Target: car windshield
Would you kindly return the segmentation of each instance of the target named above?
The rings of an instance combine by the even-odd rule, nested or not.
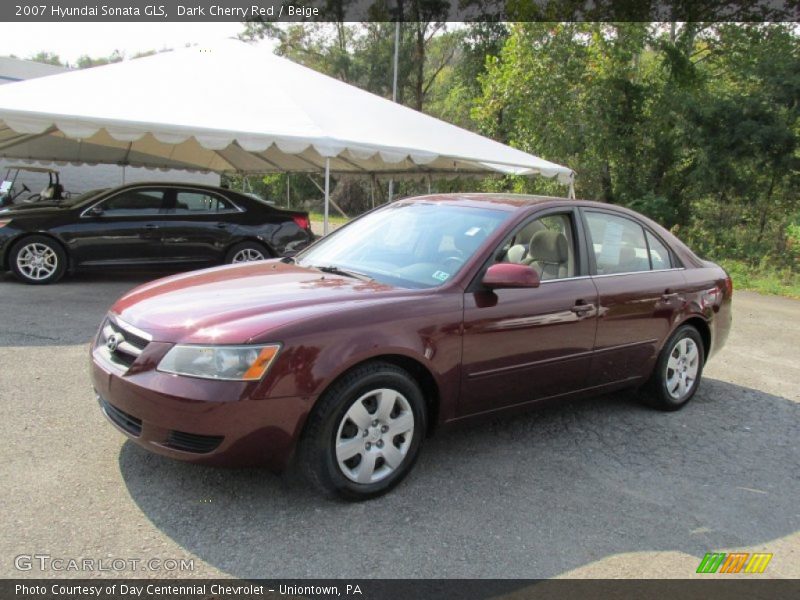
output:
[[[96,196],[102,192],[106,191],[109,188],[102,188],[98,189],[92,190],[58,201],[59,204],[70,206],[77,206]]]
[[[485,240],[508,216],[506,211],[451,205],[440,203],[398,203],[368,214],[322,240],[296,257],[299,265],[362,278],[368,278],[391,285],[410,288],[428,288],[440,285],[452,278],[475,253]]]

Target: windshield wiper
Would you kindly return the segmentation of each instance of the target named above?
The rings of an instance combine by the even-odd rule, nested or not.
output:
[[[373,281],[373,278],[363,273],[343,268],[333,265],[310,265],[311,268],[327,273],[345,276],[358,279],[365,281]]]

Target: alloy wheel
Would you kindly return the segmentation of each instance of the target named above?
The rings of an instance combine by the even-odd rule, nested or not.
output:
[[[22,247],[17,255],[16,262],[18,269],[23,275],[31,280],[39,281],[52,277],[58,268],[58,257],[55,251],[48,245],[36,242],[33,242]]]
[[[235,253],[231,261],[233,263],[251,262],[252,261],[264,260],[265,258],[264,254],[258,250],[253,248],[244,248]]]

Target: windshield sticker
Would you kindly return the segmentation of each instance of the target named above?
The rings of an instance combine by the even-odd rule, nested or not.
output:
[[[473,227],[469,229],[465,232],[466,237],[467,236],[472,237],[476,235],[481,231],[481,227]]]
[[[449,277],[450,275],[447,273],[440,270],[433,273],[432,277],[437,280],[442,282],[446,281]]]

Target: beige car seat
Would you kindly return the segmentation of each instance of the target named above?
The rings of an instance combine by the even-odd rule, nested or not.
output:
[[[535,233],[531,240],[528,253],[531,266],[535,268],[543,280],[562,278],[568,276],[568,245],[566,237],[559,231],[543,230]]]

